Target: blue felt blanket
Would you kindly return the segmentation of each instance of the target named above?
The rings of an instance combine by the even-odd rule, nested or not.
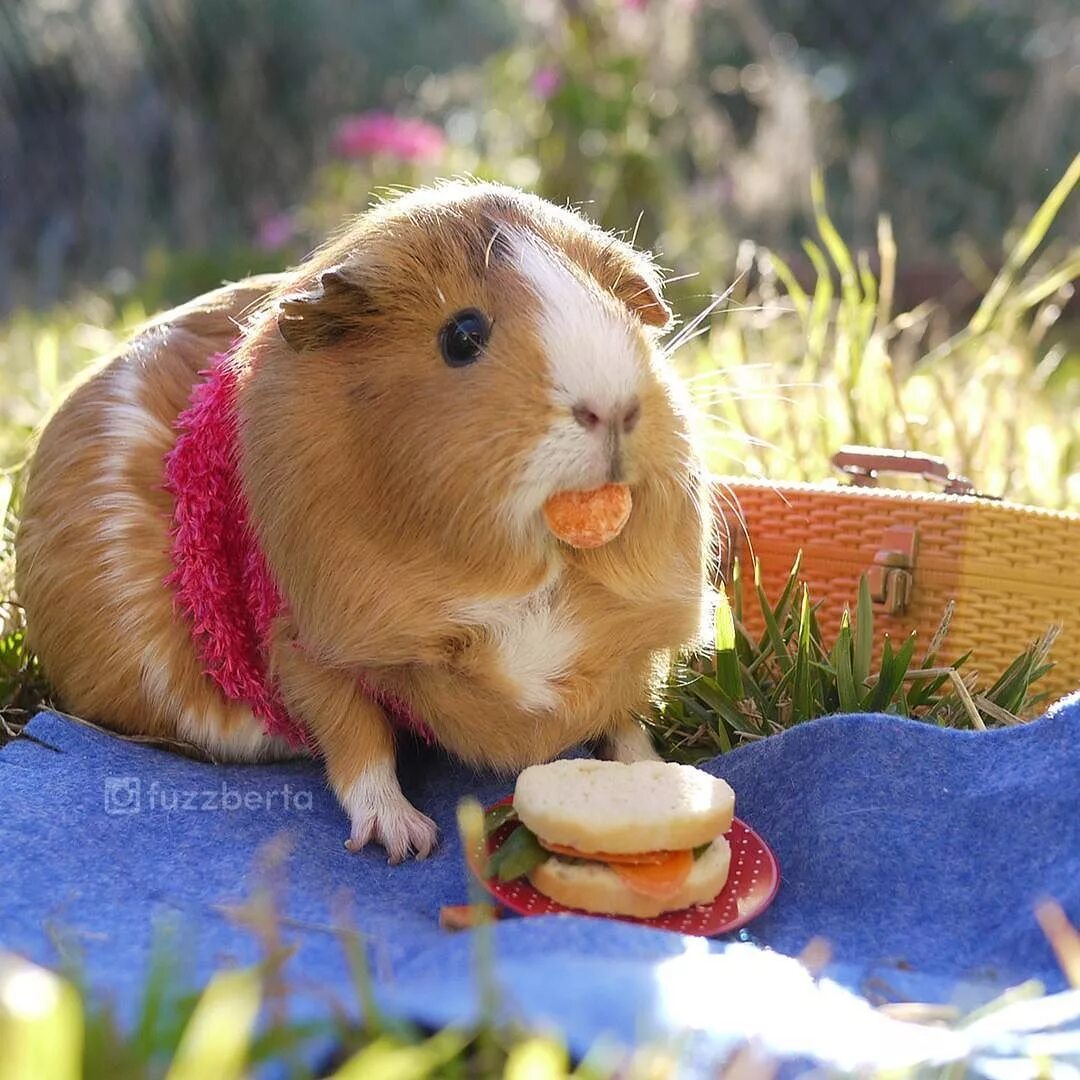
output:
[[[711,761],[705,767],[733,784],[739,815],[763,835],[778,855],[783,882],[772,908],[737,938],[712,942],[581,915],[505,920],[495,927],[496,973],[508,1013],[560,1030],[580,1053],[600,1039],[623,1045],[688,1032],[698,1061],[715,1063],[740,1036],[756,1035],[776,1051],[850,1066],[948,1054],[947,1033],[912,1034],[868,1007],[883,1000],[977,1002],[1032,976],[1056,992],[1066,985],[1032,913],[1038,899],[1052,896],[1080,923],[1080,694],[1028,725],[984,734],[943,730],[892,717],[859,715],[821,719]],[[92,984],[114,997],[120,1017],[134,1015],[156,927],[163,920],[179,926],[190,979],[203,980],[217,966],[256,960],[260,946],[227,912],[250,894],[258,851],[284,832],[291,846],[280,868],[287,939],[298,947],[288,966],[298,1015],[326,1015],[329,997],[351,1001],[346,963],[332,928],[340,922],[343,895],[368,939],[380,1001],[390,1011],[433,1026],[475,1017],[471,934],[453,935],[438,929],[439,907],[467,900],[465,873],[454,825],[454,805],[466,793],[490,803],[512,789],[507,779],[470,772],[432,751],[404,753],[401,765],[405,793],[440,824],[442,844],[431,860],[391,867],[377,848],[352,856],[341,847],[348,826],[313,762],[270,766],[210,766],[113,737],[45,713],[0,754],[0,944],[48,965],[76,958]],[[815,935],[831,943],[833,962],[817,984],[791,959]]]

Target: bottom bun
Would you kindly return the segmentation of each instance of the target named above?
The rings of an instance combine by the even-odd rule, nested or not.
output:
[[[554,857],[547,859],[529,874],[529,880],[537,890],[562,905],[587,912],[648,918],[714,900],[725,885],[730,867],[730,848],[726,839],[720,835],[695,862],[690,874],[678,892],[669,898],[661,900],[635,892],[607,866],[599,863],[570,863]]]

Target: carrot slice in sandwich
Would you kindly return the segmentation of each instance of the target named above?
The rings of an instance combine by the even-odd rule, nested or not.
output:
[[[629,888],[643,895],[662,900],[666,899],[676,894],[686,881],[694,865],[693,851],[687,850],[666,853],[667,857],[661,862],[642,864],[609,863],[610,868]]]
[[[650,852],[629,854],[583,851],[568,845],[563,845],[538,839],[540,845],[552,853],[570,857],[612,864],[617,863],[635,865],[642,864],[663,863],[669,856],[680,853],[663,850]]]

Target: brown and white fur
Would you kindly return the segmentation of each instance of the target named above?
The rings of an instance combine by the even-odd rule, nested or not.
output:
[[[226,760],[263,760],[287,754],[242,705],[227,701],[205,674],[169,592],[171,496],[162,488],[163,459],[175,440],[174,424],[211,356],[229,348],[241,332],[240,461],[252,523],[290,612],[274,628],[270,662],[286,706],[313,734],[332,787],[350,819],[350,849],[377,839],[395,860],[432,850],[436,826],[405,799],[397,782],[393,730],[382,710],[360,691],[357,676],[404,699],[430,726],[440,744],[465,761],[515,769],[547,760],[582,740],[599,739],[606,754],[625,761],[654,755],[635,714],[644,713],[673,651],[697,638],[704,620],[710,523],[704,479],[683,397],[656,339],[670,318],[648,259],[574,213],[506,187],[449,183],[402,197],[366,212],[297,269],[224,287],[157,318],[67,399],[45,428],[32,463],[17,546],[17,582],[33,645],[67,708],[124,732],[187,740]],[[596,551],[569,549],[547,531],[540,508],[558,490],[592,488],[614,479],[630,485],[634,508],[622,534]],[[453,369],[440,356],[438,334],[450,316],[464,309],[480,309],[492,322],[491,338],[477,363]]]

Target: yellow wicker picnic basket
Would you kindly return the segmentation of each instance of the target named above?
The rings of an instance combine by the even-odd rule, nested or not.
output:
[[[751,554],[760,561],[763,584],[770,598],[779,595],[798,550],[803,551],[802,574],[813,598],[822,602],[819,618],[826,637],[836,633],[844,607],[854,610],[860,576],[867,573],[874,602],[877,649],[886,631],[895,642],[914,631],[928,644],[950,599],[956,604],[943,660],[953,660],[969,650],[973,653],[965,669],[980,672],[983,681],[992,680],[1029,644],[1057,623],[1062,628],[1050,656],[1056,666],[1035,688],[1056,697],[1080,688],[1080,515],[1012,504],[965,492],[973,490],[965,478],[953,476],[939,458],[849,446],[833,460],[856,484],[773,483],[737,477],[717,478],[716,508],[745,567]],[[871,487],[884,472],[914,473],[945,485],[945,494]],[[751,631],[760,632],[753,603],[744,607]],[[736,502],[742,521],[732,511]]]

